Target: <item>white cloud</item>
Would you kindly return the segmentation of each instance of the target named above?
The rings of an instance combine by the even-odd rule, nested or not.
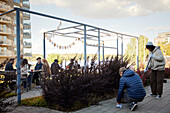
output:
[[[160,31],[170,31],[170,27],[159,26],[157,27],[148,27],[144,30],[149,31],[153,31],[157,33]]]
[[[118,25],[112,25],[113,28],[117,28],[121,26]]]
[[[96,18],[100,19],[109,18],[120,18],[132,16],[143,16],[147,15],[151,13],[154,13],[162,11],[169,11],[170,9],[170,0],[146,0],[148,1],[140,0],[41,0],[41,3],[40,0],[31,0],[31,4],[38,5],[45,5],[56,4],[57,7],[67,8],[71,10],[75,16],[76,15],[81,16],[89,18]]]

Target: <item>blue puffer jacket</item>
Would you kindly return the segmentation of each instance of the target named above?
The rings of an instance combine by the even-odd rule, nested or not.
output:
[[[129,97],[139,99],[145,97],[146,95],[145,89],[144,89],[142,81],[138,75],[133,71],[129,69],[127,70],[123,73],[122,79],[121,77],[119,85],[119,91],[117,97],[117,102],[119,102],[120,104],[122,97],[123,99],[124,89],[127,89],[127,93]]]

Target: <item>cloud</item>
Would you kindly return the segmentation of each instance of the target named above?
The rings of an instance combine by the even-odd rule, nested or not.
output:
[[[161,31],[170,31],[170,27],[159,26],[157,27],[148,27],[144,30],[149,31],[153,31],[157,33]]]
[[[113,28],[117,28],[121,26],[118,25],[112,25]]]
[[[144,16],[153,13],[164,11],[170,11],[170,0],[146,0],[148,1],[140,0],[41,0],[41,3],[40,0],[31,0],[31,4],[36,5],[48,5],[55,4],[57,7],[66,8],[72,11],[74,15],[79,16],[90,18],[104,19],[115,18],[121,18],[133,16]]]

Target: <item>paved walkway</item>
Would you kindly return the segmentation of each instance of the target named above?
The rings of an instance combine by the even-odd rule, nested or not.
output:
[[[134,110],[133,113],[170,113],[170,80],[169,78],[167,83],[164,83],[164,91],[163,96],[162,98],[158,100],[153,97],[146,97],[143,102],[139,103],[138,102],[138,107],[135,112]],[[123,104],[123,108],[116,108],[116,98],[100,102],[100,104],[98,105],[96,105],[74,112],[71,113],[127,113],[131,112],[127,104]],[[13,111],[11,113],[47,113],[64,113],[58,111],[45,108],[31,107],[19,106],[21,107],[18,107]],[[32,96],[37,96],[41,95],[41,91],[39,89],[35,89],[31,91],[30,91],[27,93],[23,94],[23,98],[28,98],[28,95],[30,98],[30,94]],[[150,87],[145,88],[148,95],[150,92]]]

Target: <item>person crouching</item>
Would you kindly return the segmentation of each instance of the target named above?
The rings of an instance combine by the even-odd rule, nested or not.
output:
[[[142,81],[138,75],[133,71],[129,69],[124,68],[126,67],[122,67],[119,69],[119,73],[121,77],[119,85],[119,89],[117,97],[117,103],[116,107],[120,108],[122,107],[121,103],[121,99],[124,98],[124,99],[130,106],[130,110],[133,111],[135,110],[137,106],[137,102],[139,102],[143,101],[144,97],[146,96],[146,92],[142,83]],[[126,88],[126,92],[124,91]]]

